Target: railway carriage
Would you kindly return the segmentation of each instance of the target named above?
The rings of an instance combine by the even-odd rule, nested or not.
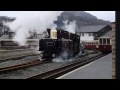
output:
[[[95,41],[84,41],[85,49],[92,49],[97,50],[98,48],[98,40],[93,40]]]
[[[110,37],[101,37],[97,40],[99,40],[98,44],[99,42],[99,47],[98,45],[99,49],[98,47],[99,51],[100,51],[104,53],[107,53],[112,52],[112,38]]]

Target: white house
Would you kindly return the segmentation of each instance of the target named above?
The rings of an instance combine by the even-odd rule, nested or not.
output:
[[[80,36],[81,41],[93,41],[94,39],[94,33],[90,33],[84,32],[86,33],[81,33],[79,34]]]
[[[107,25],[97,25],[93,26],[82,26],[79,31],[80,32],[76,32],[80,35],[80,40],[83,41],[93,41],[98,39],[98,37],[99,37],[111,30],[112,30],[111,26]]]

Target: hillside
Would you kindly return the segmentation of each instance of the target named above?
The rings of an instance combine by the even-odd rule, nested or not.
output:
[[[62,15],[58,17],[57,21],[53,22],[56,24],[57,24],[58,27],[61,27],[63,25],[63,21],[68,20],[70,23],[70,21],[74,21],[74,19],[79,27],[81,26],[90,25],[104,25],[109,24],[109,26],[111,22],[109,21],[102,20],[97,18],[97,17],[83,11],[65,11],[61,14]]]
[[[81,26],[90,25],[107,25],[105,24],[109,25],[112,23],[109,21],[102,20],[97,18],[97,17],[90,14],[86,12],[82,11],[65,11],[58,17],[57,21],[53,22],[56,24],[57,24],[58,28],[61,28],[63,24],[63,20],[64,21],[68,20],[68,23],[75,20],[77,25],[77,26],[78,31]],[[0,23],[3,21],[12,21],[16,19],[14,18],[13,18],[5,16],[0,16]],[[0,28],[0,36],[2,33],[1,31],[2,31]]]

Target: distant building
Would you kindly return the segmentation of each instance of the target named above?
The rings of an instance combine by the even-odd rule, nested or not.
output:
[[[0,36],[2,36],[4,32],[3,28],[3,24],[4,23],[0,22]]]
[[[38,34],[37,33],[33,34],[30,38],[27,39],[26,44],[25,46],[29,48],[38,50],[39,48],[39,40],[42,36],[44,34]],[[15,33],[10,31],[9,30],[7,34],[4,33],[0,38],[0,41],[5,41],[9,43],[10,40],[11,42],[14,37]]]
[[[7,35],[10,30],[7,26],[3,25],[5,24],[3,23],[12,22],[16,19],[14,18],[4,17],[0,17],[1,18],[3,19],[0,19],[0,36],[5,35]]]
[[[80,34],[81,41],[91,41],[98,40],[98,37],[100,37],[106,33],[112,30],[111,26],[107,25],[97,25],[93,26],[84,26],[80,27],[80,28],[79,32],[77,32],[79,36]]]

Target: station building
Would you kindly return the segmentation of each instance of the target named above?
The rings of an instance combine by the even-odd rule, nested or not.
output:
[[[112,27],[109,25],[97,25],[93,26],[82,26],[79,31],[80,32],[77,32],[79,36],[80,34],[80,37],[81,41],[85,42],[86,41],[90,41],[99,40],[97,39],[106,33],[112,30]]]

